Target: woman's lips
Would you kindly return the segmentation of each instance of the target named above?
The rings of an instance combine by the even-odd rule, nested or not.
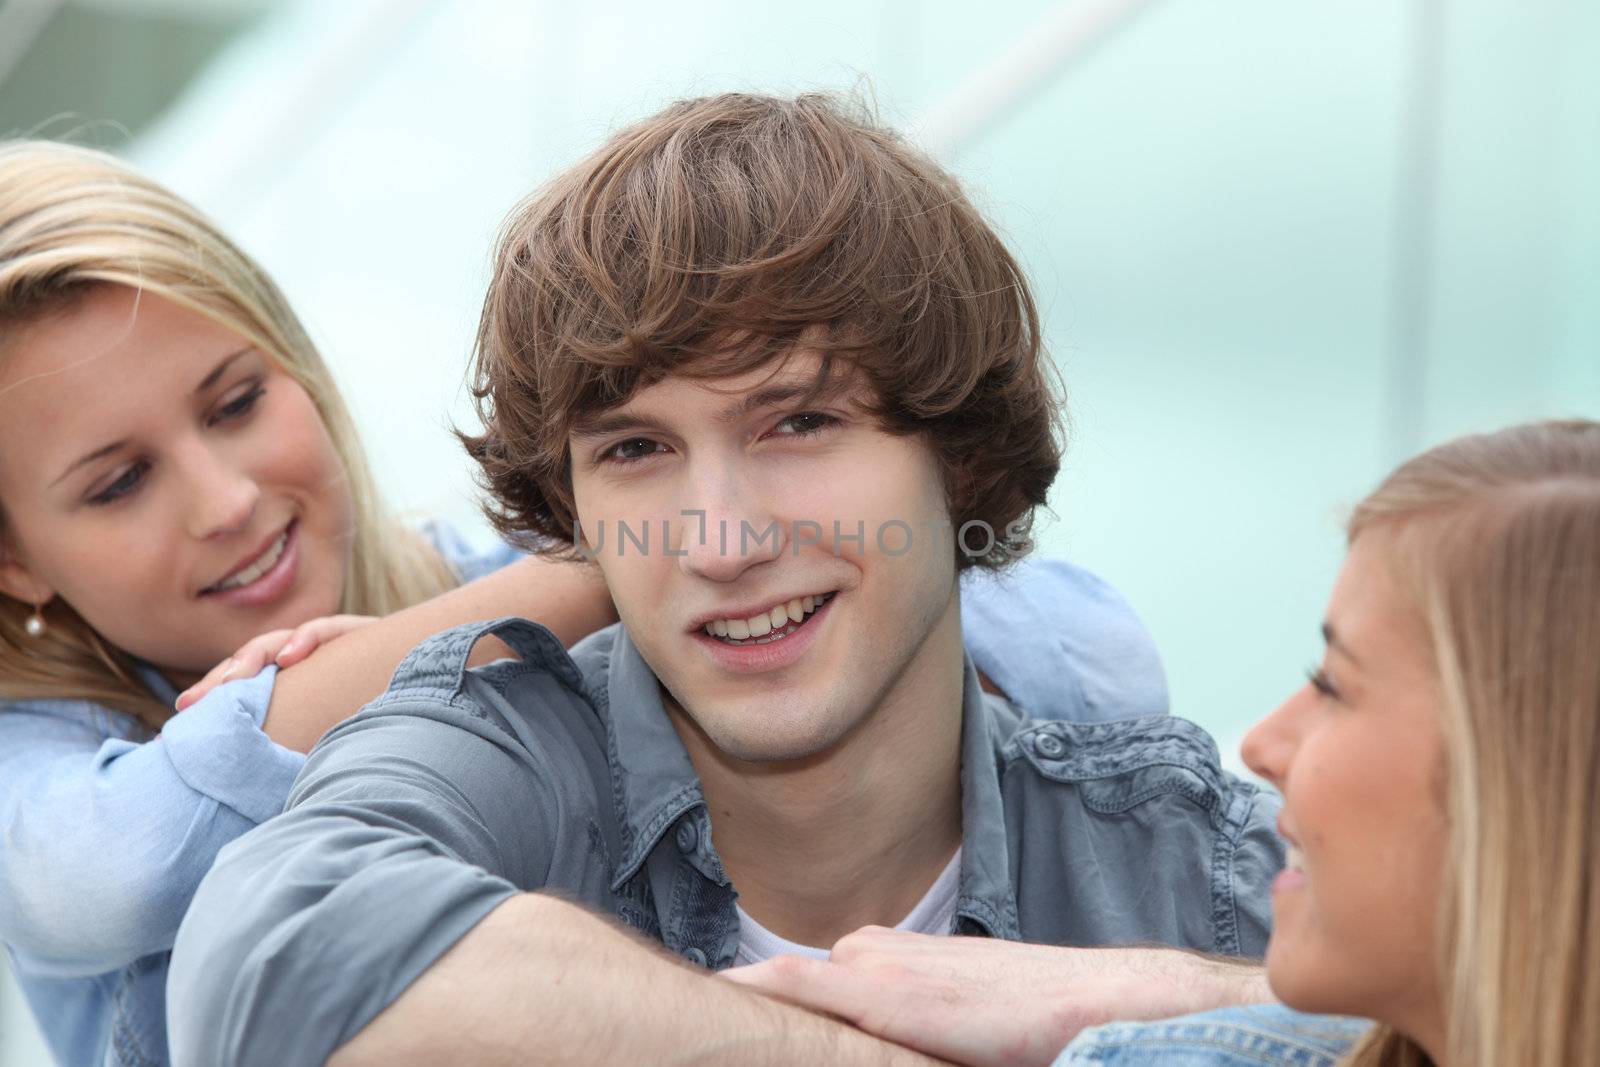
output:
[[[238,607],[258,607],[274,603],[286,594],[294,585],[299,563],[299,542],[298,521],[293,521],[285,530],[283,548],[270,568],[245,585],[222,589],[213,589],[202,592],[201,597]]]

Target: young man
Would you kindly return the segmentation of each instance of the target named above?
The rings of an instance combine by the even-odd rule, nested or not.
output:
[[[1281,859],[1269,800],[1221,771],[1204,732],[1172,718],[1089,725],[1031,722],[983,691],[963,648],[958,573],[1016,558],[1059,464],[1058,420],[1030,294],[1016,264],[948,176],[893,137],[820,100],[732,95],[682,103],[624,132],[517,210],[503,238],[479,338],[479,391],[487,429],[467,442],[495,496],[499,526],[569,544],[601,567],[623,621],[567,654],[540,628],[516,621],[446,632],[414,651],[385,696],[327,736],[313,754],[283,815],[227,848],[201,890],[178,939],[170,990],[174,1058],[181,1064],[370,1063],[914,1063],[921,1056],[715,978],[706,971],[834,942],[868,924],[1074,946],[1161,943],[1231,956],[1260,955],[1267,935],[1266,883]],[[1251,996],[1252,974],[1172,951],[1128,949],[1092,957],[1102,987],[1136,969],[1146,1002],[1109,1005],[1102,1014],[1167,1014]],[[482,633],[498,633],[522,658],[466,671],[467,653]],[[1051,966],[1082,969],[1082,956],[1052,949]]]

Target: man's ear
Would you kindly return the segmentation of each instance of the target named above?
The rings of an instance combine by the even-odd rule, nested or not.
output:
[[[16,554],[4,540],[0,538],[0,593],[31,605],[41,605],[54,598],[55,590],[34,573]]]

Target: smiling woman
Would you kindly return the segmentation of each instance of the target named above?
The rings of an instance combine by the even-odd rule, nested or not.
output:
[[[309,426],[320,500],[338,499],[315,520],[328,541],[314,549],[320,569],[299,586],[327,585],[315,598],[323,613],[386,614],[454,585],[449,569],[425,541],[386,519],[350,420],[329,372],[273,283],[190,206],[100,152],[27,142],[0,147],[0,181],[7,192],[0,260],[0,382],[6,454],[0,456],[0,550],[6,563],[0,605],[0,698],[61,697],[88,699],[135,715],[154,728],[172,713],[136,678],[138,648],[155,640],[178,654],[152,660],[200,674],[256,633],[240,622],[194,619],[194,594],[249,561],[244,537],[218,538],[202,559],[173,553],[168,533],[138,532],[119,498],[147,475],[173,485],[158,501],[171,509],[182,476],[157,470],[132,437],[164,414],[186,430],[177,443],[158,435],[141,444],[161,443],[164,464],[192,465],[202,480],[184,524],[238,521],[217,509],[239,508],[240,481],[219,485],[218,451],[245,419],[228,424],[228,404],[243,406],[245,372],[227,378],[228,395],[195,391],[228,355],[251,361],[257,378],[276,377],[281,395],[260,397],[299,433]],[[180,596],[191,601],[176,636],[199,642],[185,646],[153,627],[149,615]],[[114,592],[146,580],[166,583],[153,601],[147,588],[122,598]],[[287,516],[251,515],[248,536],[267,533],[267,519]],[[130,401],[130,390],[148,397],[165,388],[153,410]],[[212,407],[175,416],[174,404],[204,402]],[[63,478],[66,466],[119,445]],[[297,439],[272,445],[273,452],[308,448]],[[162,560],[149,577],[128,564]],[[94,568],[97,561],[118,570],[115,582]],[[29,619],[45,623],[42,634],[28,634]],[[167,326],[180,330],[170,345],[163,341]],[[58,551],[65,535],[76,552]],[[120,602],[99,608],[106,594]]]
[[[1151,1025],[1116,1025],[1087,1032],[1063,1053],[1057,1064],[1153,1064],[1159,1067],[1241,1067],[1245,1064],[1339,1064],[1343,1067],[1559,1067],[1600,1062],[1600,907],[1600,835],[1594,802],[1600,787],[1600,423],[1577,420],[1526,425],[1449,442],[1404,463],[1357,507],[1349,527],[1349,549],[1322,626],[1328,652],[1307,683],[1249,734],[1244,759],[1284,793],[1280,828],[1294,847],[1273,888],[1273,930],[1266,959],[1272,991],[1299,1011],[1356,1015],[1377,1021],[1364,1036],[1351,1020],[1241,1008]]]
[[[279,811],[310,744],[379,691],[399,660],[423,636],[462,621],[511,614],[532,616],[570,642],[610,621],[609,597],[589,568],[521,560],[508,548],[477,557],[441,529],[426,537],[391,520],[382,507],[332,377],[271,281],[189,206],[107,156],[57,144],[0,144],[0,841],[0,938],[56,1058],[65,1065],[165,1064],[165,982],[169,950],[195,887],[223,845]],[[178,686],[202,683],[175,703]]]
[[[354,501],[337,450],[307,390],[253,344],[240,348],[238,334],[166,298],[118,285],[90,289],[10,334],[0,372],[0,499],[7,509],[7,555],[0,567],[0,589],[21,604],[43,605],[60,597],[57,621],[70,609],[108,643],[141,660],[164,665],[172,681],[187,685],[258,634],[339,612],[353,541]]]

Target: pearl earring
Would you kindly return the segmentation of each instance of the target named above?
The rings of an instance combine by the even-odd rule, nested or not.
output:
[[[46,624],[42,616],[40,606],[36,605],[33,614],[26,620],[24,628],[28,636],[36,638],[42,636],[46,629]]]

